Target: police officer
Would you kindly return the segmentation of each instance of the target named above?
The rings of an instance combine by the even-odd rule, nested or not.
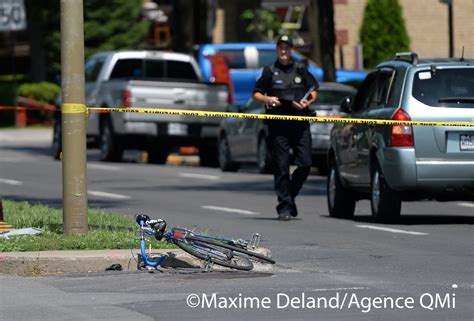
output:
[[[312,163],[311,152],[311,138],[309,122],[297,121],[289,121],[269,120],[268,125],[269,136],[267,141],[273,162],[274,172],[274,186],[278,199],[277,212],[279,220],[286,221],[298,215],[295,199],[309,174]],[[293,46],[292,40],[285,34],[278,38],[276,45],[278,59],[274,63],[264,67],[261,77],[257,81],[253,94],[253,99],[266,105],[267,113],[284,115],[307,116],[311,115],[310,106],[317,98],[318,83],[303,63],[293,61],[291,57]],[[295,164],[297,168],[290,176],[290,147],[293,151]]]

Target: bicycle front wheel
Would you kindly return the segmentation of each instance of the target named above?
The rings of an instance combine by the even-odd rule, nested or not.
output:
[[[248,271],[253,269],[253,263],[248,258],[241,255],[218,244],[207,244],[200,239],[189,239],[189,236],[185,236],[186,241],[177,241],[174,243],[184,251],[202,260],[207,261],[222,266],[240,270]]]
[[[205,244],[219,246],[225,248],[234,252],[235,253],[239,253],[239,255],[246,257],[250,259],[266,263],[275,264],[275,261],[269,257],[259,253],[253,252],[241,247],[236,246],[226,243],[228,240],[219,241],[221,240],[205,237],[201,237],[194,235],[187,235],[186,238],[189,241],[198,241]]]

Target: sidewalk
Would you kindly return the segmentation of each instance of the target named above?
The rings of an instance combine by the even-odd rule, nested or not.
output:
[[[102,272],[113,264],[121,264],[124,271],[132,271],[137,270],[137,263],[132,257],[130,250],[87,250],[85,251],[50,251],[28,252],[8,252],[0,253],[0,274],[4,274],[28,276],[37,276],[53,274]],[[201,261],[186,253],[181,250],[164,249],[153,251],[153,255],[159,255],[164,254],[168,255],[162,265],[165,268],[197,268],[201,267]],[[251,272],[273,273],[273,265],[269,264],[254,263],[254,268]],[[214,264],[213,270],[218,271],[229,271],[231,270]],[[134,250],[135,259],[137,259],[138,250]],[[268,255],[270,254],[268,250],[262,249]]]
[[[0,129],[0,145],[3,143],[11,143],[28,142],[45,143],[50,144],[52,139],[53,131],[51,127],[31,127],[27,128],[14,128]]]

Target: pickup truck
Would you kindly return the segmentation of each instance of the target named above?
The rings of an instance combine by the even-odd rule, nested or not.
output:
[[[276,47],[275,43],[225,43],[223,44],[204,44],[197,47],[194,53],[202,73],[205,81],[209,81],[212,74],[211,67],[211,63],[208,57],[218,54],[223,55],[226,57],[230,74],[234,89],[235,103],[239,105],[244,105],[250,97],[257,79],[260,75],[263,67],[277,60]],[[365,71],[338,69],[336,71],[336,81],[348,84],[356,84],[362,82],[367,74]],[[306,58],[295,50],[291,57],[296,61],[306,61],[308,64],[308,68],[318,81],[322,82],[323,78],[323,70],[314,63]]]
[[[203,83],[201,74],[197,64],[193,57],[187,54],[153,51],[115,51],[101,53],[91,56],[85,64],[85,99],[87,107],[132,107],[218,111],[227,111],[229,93],[227,86]],[[149,163],[164,164],[173,147],[193,145],[199,148],[200,161],[202,166],[217,166],[217,136],[220,119],[186,116],[137,113],[97,113],[93,112],[89,114],[87,132],[88,146],[98,146],[100,150],[100,158],[104,161],[121,161],[124,149],[138,149],[147,151]],[[53,156],[58,159],[61,148],[60,115],[57,115],[54,128],[53,143]]]

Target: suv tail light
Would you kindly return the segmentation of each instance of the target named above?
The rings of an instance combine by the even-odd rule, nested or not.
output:
[[[390,140],[391,146],[396,147],[414,147],[414,142],[413,127],[410,123],[405,125],[391,125],[391,133]],[[398,108],[394,115],[393,114],[392,120],[403,121],[411,121],[411,119],[407,112],[402,109],[403,108]]]
[[[131,107],[131,93],[129,89],[125,89],[123,92],[122,97],[122,104],[123,108],[126,108]]]

